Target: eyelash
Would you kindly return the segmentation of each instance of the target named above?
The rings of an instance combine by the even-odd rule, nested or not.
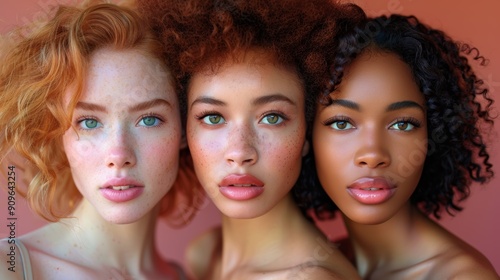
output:
[[[279,111],[268,111],[260,115],[259,122],[263,121],[261,120],[268,115],[275,115],[283,119],[283,120],[280,124],[284,122],[285,121],[289,120],[289,117],[285,114]],[[210,115],[218,115],[224,118],[219,112],[215,111],[202,111],[202,112],[194,116],[198,120],[202,120],[206,117]]]
[[[259,119],[259,123],[262,122],[262,121],[266,116],[271,115],[275,115],[281,118],[282,118],[282,120],[281,122],[277,124],[272,124],[275,126],[279,126],[284,124],[284,122],[289,120],[290,119],[287,115],[280,111],[271,110],[271,111],[264,112],[260,117]]]
[[[160,116],[156,114],[151,112],[140,116],[139,119],[137,123],[138,123],[143,119],[149,117],[153,117],[159,120],[159,124],[154,126],[143,126],[149,128],[153,127],[157,127],[161,126],[165,122],[163,118]]]
[[[399,118],[392,122],[389,126],[389,128],[393,126],[398,123],[407,123],[412,125],[416,128],[420,128],[421,127],[421,123],[418,119],[411,117],[402,117],[404,118]],[[347,122],[351,124],[351,125],[355,127],[355,125],[351,118],[344,116],[336,116],[329,119],[325,120],[322,124],[326,126],[331,126],[336,122]]]
[[[350,118],[346,116],[338,115],[340,116],[335,116],[324,121],[323,122],[322,124],[326,126],[331,126],[333,123],[338,122],[347,122],[354,126],[354,123],[351,118]]]
[[[89,131],[94,129],[89,129],[83,128],[81,127],[81,123],[86,120],[94,120],[100,123],[99,119],[94,116],[88,115],[82,115],[75,120],[77,126],[79,130]],[[159,121],[158,125],[152,126],[143,126],[148,128],[161,126],[165,122],[163,118],[157,114],[151,112],[151,113],[144,114],[140,116],[136,124],[136,125],[142,120],[145,118],[149,117],[153,117],[159,120]]]
[[[94,116],[88,115],[83,115],[79,117],[75,120],[76,126],[77,126],[79,130],[88,131],[93,129],[88,129],[81,127],[81,123],[86,120],[94,120],[100,123],[99,119]]]
[[[220,112],[214,111],[210,111],[206,110],[208,111],[203,111],[200,113],[195,115],[195,117],[197,120],[201,120],[206,117],[210,115],[218,115],[222,117],[222,114],[218,113]]]
[[[397,119],[388,126],[391,127],[398,123],[408,123],[412,125],[416,128],[420,128],[421,127],[421,123],[418,119],[411,117],[403,117]]]

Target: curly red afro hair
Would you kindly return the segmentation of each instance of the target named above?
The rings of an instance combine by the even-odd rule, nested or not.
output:
[[[328,0],[282,0],[278,1],[258,0],[188,0],[184,1],[170,0],[138,0],[138,9],[163,41],[165,57],[182,88],[185,89],[192,74],[208,67],[214,71],[229,57],[253,48],[268,50],[274,57],[278,65],[282,65],[295,71],[304,84],[306,92],[315,94],[306,94],[306,118],[311,121],[314,110],[316,93],[321,90],[329,79],[326,57],[330,57],[336,45],[335,36],[345,25],[354,26],[356,22],[364,19],[365,15],[359,7],[352,4],[343,4]]]

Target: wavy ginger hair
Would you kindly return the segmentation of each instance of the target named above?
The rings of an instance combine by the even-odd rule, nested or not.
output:
[[[35,24],[28,29],[19,29],[15,31],[14,45],[2,54],[2,64],[0,72],[0,153],[5,154],[12,149],[28,161],[27,169],[30,181],[26,195],[30,207],[47,220],[56,221],[69,215],[82,197],[74,184],[67,159],[62,147],[62,136],[71,126],[71,114],[81,94],[85,78],[87,66],[93,53],[99,49],[108,48],[119,50],[134,49],[165,63],[160,42],[156,39],[142,19],[130,8],[93,0],[77,7],[59,6],[54,15],[45,22]],[[162,206],[162,213],[183,224],[190,220],[195,212],[193,206],[194,201],[202,196],[202,191],[195,191],[200,187],[195,178],[188,150],[181,152],[179,175],[173,187],[161,202]],[[68,88],[75,89],[68,109],[64,101],[64,96]],[[180,206],[175,204],[181,203],[182,210],[173,215]],[[171,83],[177,88],[173,78]],[[169,72],[165,66],[163,71]]]

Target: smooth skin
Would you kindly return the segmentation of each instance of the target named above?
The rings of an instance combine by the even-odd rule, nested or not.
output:
[[[308,151],[308,144],[305,140],[304,89],[296,73],[275,63],[273,57],[264,51],[256,49],[240,54],[237,60],[227,60],[215,73],[208,70],[195,73],[191,78],[188,90],[187,138],[198,178],[212,200],[223,215],[222,226],[201,236],[190,245],[187,254],[188,267],[196,279],[359,279],[354,268],[314,225],[305,219],[294,202],[289,192],[297,179],[301,168],[301,159]],[[226,197],[220,190],[221,182],[230,174],[248,174],[262,181],[264,190],[259,196],[249,199],[237,200]]]
[[[179,151],[181,147],[181,125],[177,96],[160,61],[144,55],[142,51],[102,49],[95,52],[91,58],[84,90],[77,104],[72,117],[72,125],[63,136],[64,147],[75,183],[83,198],[70,218],[49,224],[20,238],[29,251],[33,273],[36,279],[68,279],[70,274],[72,279],[177,279],[177,267],[163,260],[155,249],[155,228],[159,210],[157,204],[170,189],[177,175]],[[103,196],[102,189],[108,187],[109,181],[124,180],[122,184],[133,184],[143,189],[139,196],[124,202],[112,201]],[[72,89],[67,89],[66,100],[68,105],[73,95]],[[16,280],[14,273],[5,270],[4,275]],[[6,269],[6,265],[2,265],[0,269]]]
[[[355,263],[362,278],[369,279],[498,279],[489,261],[476,250],[428,218],[408,201],[419,181],[427,151],[427,134],[425,100],[414,81],[410,68],[394,54],[368,49],[350,66],[338,90],[329,95],[334,101],[330,106],[319,105],[313,129],[313,144],[318,175],[324,189],[341,210],[355,255]],[[393,195],[383,202],[373,204],[356,198],[349,190],[353,183],[364,178],[382,178],[395,188]]]

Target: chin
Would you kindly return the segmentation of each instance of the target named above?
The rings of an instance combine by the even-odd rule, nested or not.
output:
[[[118,209],[115,209],[118,211],[111,211],[102,215],[103,219],[112,224],[130,224],[138,221],[145,217],[147,213],[130,211],[122,211]]]
[[[256,207],[256,205],[251,206],[249,205],[233,205],[230,207],[219,207],[216,205],[220,212],[225,216],[229,218],[236,219],[252,219],[257,218],[265,214],[270,211],[267,209],[262,209],[262,207]]]
[[[348,219],[350,221],[357,224],[364,225],[377,225],[382,224],[386,222],[391,219],[394,215],[389,215],[385,213],[375,213],[371,212],[373,213],[354,213],[348,214],[350,213],[344,213],[344,217]]]

